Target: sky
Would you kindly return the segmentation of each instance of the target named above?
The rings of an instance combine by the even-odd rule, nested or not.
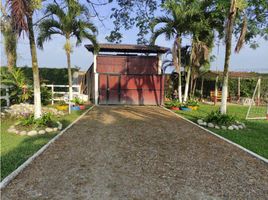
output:
[[[254,50],[245,45],[239,54],[235,54],[233,49],[230,64],[230,71],[243,71],[268,72],[268,41],[261,39],[258,40],[260,47]],[[52,39],[44,44],[44,50],[37,49],[39,67],[63,68],[67,66],[67,59],[63,47],[65,40],[62,36],[54,36]],[[96,18],[92,18],[92,21],[98,26],[99,34],[97,38],[99,43],[107,43],[105,38],[113,28],[112,20],[110,19],[111,9],[115,5],[111,5],[99,7],[98,10],[105,19],[103,26]],[[78,67],[82,70],[86,71],[90,66],[92,62],[92,56],[83,45],[90,43],[85,40],[79,47],[75,47],[72,55],[71,56],[72,67]],[[31,66],[31,61],[28,37],[20,37],[18,45],[18,55],[17,66],[24,66],[26,65]],[[223,70],[224,63],[225,47],[223,43],[213,49],[212,54],[216,56],[215,61],[211,65],[211,70]],[[137,36],[137,29],[136,28],[123,32],[124,37],[122,43],[131,44],[136,44]],[[168,47],[171,47],[171,41],[166,41],[164,37],[159,37],[156,42],[157,45]],[[6,56],[4,52],[2,38],[1,34],[0,45],[1,43],[1,65],[6,65]],[[35,14],[36,19],[43,15],[40,10],[39,14]],[[185,39],[183,43],[189,43],[189,40]],[[233,39],[233,47],[235,44],[235,39]],[[71,42],[75,45],[75,39]]]

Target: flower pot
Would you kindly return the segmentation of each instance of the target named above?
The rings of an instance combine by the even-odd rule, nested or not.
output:
[[[191,109],[187,107],[180,107],[180,110],[185,111],[191,111]]]
[[[193,110],[197,110],[198,108],[198,106],[188,106],[189,109]]]
[[[85,110],[86,108],[86,106],[84,105],[79,105],[80,109],[81,110]]]
[[[65,111],[68,110],[68,105],[59,105],[55,107],[57,108],[57,109],[61,111]]]
[[[177,110],[175,111],[181,110],[177,107],[172,107],[169,109],[173,110]]]
[[[72,105],[71,110],[76,111],[80,110],[80,106],[73,106]]]

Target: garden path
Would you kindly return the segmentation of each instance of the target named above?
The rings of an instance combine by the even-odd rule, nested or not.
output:
[[[176,117],[171,113],[159,107],[117,106],[97,106],[65,133],[40,156],[8,185],[2,192],[2,199],[121,199],[260,199],[268,198],[268,165],[234,146],[214,136],[184,120]]]

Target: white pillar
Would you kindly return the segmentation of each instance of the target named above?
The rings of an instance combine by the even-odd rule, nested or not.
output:
[[[158,59],[158,74],[161,75],[162,73],[162,69],[161,71],[162,67],[162,61],[161,57],[162,59],[162,54],[158,53],[157,55]]]
[[[95,53],[93,56],[93,65],[94,81],[94,102],[97,106],[98,103],[99,93],[98,89],[99,90],[98,84],[99,80],[98,82],[99,74],[97,72],[97,56]]]
[[[52,105],[54,105],[54,85],[52,83],[51,88],[51,95],[52,101]]]

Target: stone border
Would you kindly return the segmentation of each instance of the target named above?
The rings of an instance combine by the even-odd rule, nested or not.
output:
[[[20,131],[15,128],[15,125],[11,125],[7,131],[10,133],[15,133],[15,134],[23,136],[24,135],[30,136],[41,135],[47,133],[49,133],[59,131],[62,129],[62,123],[61,123],[58,121],[56,121],[56,122],[58,126],[56,127],[47,127],[44,129],[39,130],[35,130],[25,131],[26,130]]]
[[[252,156],[263,161],[264,162],[268,164],[268,159],[265,158],[251,151],[236,143],[232,142],[232,141],[221,136],[199,125],[184,117],[168,109],[163,106],[159,106],[161,107],[165,110],[166,110],[172,113],[177,116],[177,117],[182,119],[198,127],[215,136],[233,145],[246,152]]]
[[[91,107],[81,115],[74,121],[70,124],[63,130],[53,138],[45,145],[40,149],[33,155],[29,158],[22,164],[10,174],[5,178],[1,181],[0,185],[0,189],[2,189],[6,187],[13,179],[29,165],[39,156],[52,144],[64,133],[76,123],[83,117],[91,110],[96,106],[94,105]]]

